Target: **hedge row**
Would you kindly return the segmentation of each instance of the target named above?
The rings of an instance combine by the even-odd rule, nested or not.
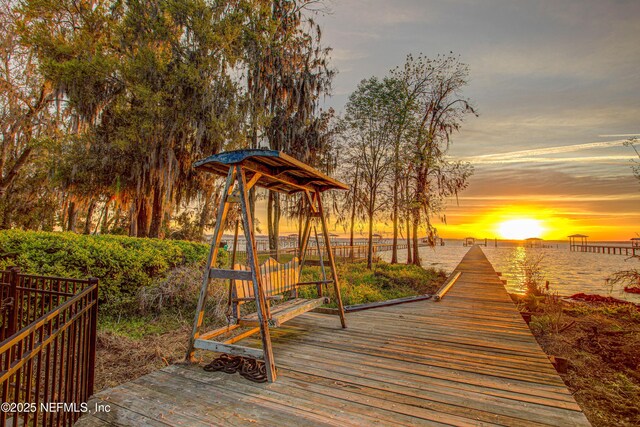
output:
[[[99,281],[100,299],[104,309],[110,309],[122,307],[132,304],[139,289],[144,286],[148,286],[165,277],[170,270],[178,266],[203,262],[208,252],[208,245],[183,241],[140,238],[112,235],[89,236],[66,232],[41,232],[14,230],[2,230],[0,234],[0,253],[14,253],[18,255],[13,258],[0,260],[0,270],[16,264],[26,273],[76,278],[98,277]]]

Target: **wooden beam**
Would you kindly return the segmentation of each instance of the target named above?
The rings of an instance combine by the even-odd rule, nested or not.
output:
[[[273,327],[279,327],[287,321],[302,314],[312,310],[324,304],[329,303],[329,298],[325,297],[319,297],[321,298],[309,299],[305,299],[301,298],[288,301],[275,307],[269,324]],[[253,313],[245,317],[239,319],[238,323],[242,326],[253,326],[258,324],[257,314]]]
[[[277,314],[279,315],[273,317],[271,324],[275,327],[279,327],[287,321],[309,311],[313,310],[313,309],[329,302],[329,298],[321,297],[315,299],[307,300],[307,302],[288,309]]]
[[[193,346],[197,349],[207,350],[216,352],[236,355],[246,357],[251,357],[257,359],[263,359],[264,355],[263,350],[259,349],[231,344],[227,344],[219,342],[200,339],[196,339]]]
[[[262,352],[266,370],[267,378],[269,382],[274,382],[277,377],[268,323],[269,313],[264,291],[261,280],[254,235],[253,221],[249,211],[249,205],[248,192],[246,188],[246,182],[245,173],[241,165],[236,165],[237,181],[241,196],[241,207],[244,232],[247,243],[247,259],[251,272],[257,311],[263,347]]]
[[[247,184],[247,191],[251,189],[263,175],[262,173],[255,173],[248,183]]]
[[[419,295],[415,296],[412,296],[383,301],[347,306],[345,307],[345,311],[348,313],[366,310],[376,308],[385,307],[407,303],[427,300],[432,298],[432,295]],[[338,314],[336,309],[336,314]]]
[[[266,299],[269,300],[281,300],[285,297],[282,295],[269,295],[271,296],[266,296]],[[255,298],[247,297],[245,298],[236,298],[235,301],[242,302],[246,302],[255,301]]]
[[[243,339],[260,332],[260,328],[259,327],[255,327],[236,336],[230,338],[224,341],[224,344],[233,344]]]
[[[449,290],[458,279],[461,275],[463,273],[459,271],[455,273],[453,277],[448,280],[438,291],[434,296],[434,300],[439,302],[442,298]]]
[[[318,193],[316,199],[318,206],[318,210],[321,217],[322,229],[328,254],[328,257],[334,282],[334,288],[342,327],[346,329],[346,322],[344,308],[341,296],[338,274],[332,249],[331,247],[330,238],[322,204],[322,198]]]
[[[256,173],[260,173],[264,176],[269,178],[275,181],[278,181],[302,191],[308,190],[315,191],[315,188],[308,185],[296,178],[289,176],[283,176],[282,174],[278,174],[277,170],[273,171],[266,167],[250,160],[245,160],[240,164],[243,169]]]
[[[233,189],[233,183],[235,176],[234,168],[230,168],[228,172],[223,192],[217,214],[216,222],[210,250],[208,256],[196,310],[193,328],[190,340],[185,357],[186,361],[194,361],[194,341],[198,339],[204,316],[204,310],[208,293],[210,267],[215,264],[217,258],[219,246],[224,229],[224,225],[229,207],[227,200]]]
[[[327,284],[334,283],[334,281],[332,280],[328,280],[324,279],[326,280],[321,280],[304,282],[300,282],[295,285],[298,286],[315,285],[322,284]]]
[[[320,246],[319,241],[316,225],[314,224],[313,228],[314,228],[315,239],[316,241],[316,245],[320,262],[322,278],[322,282],[327,283],[327,277],[323,259],[322,250]],[[323,292],[322,283],[317,283],[317,292],[319,297],[323,297]],[[317,197],[317,192],[316,195]],[[325,246],[326,248],[326,243]]]
[[[218,328],[214,330],[204,333],[199,336],[199,339],[204,340],[205,340],[224,334],[232,331],[240,327],[238,324],[234,324],[236,325],[230,325]]]
[[[248,281],[252,280],[252,276],[250,271],[246,270],[239,270],[225,269],[211,268],[209,271],[209,277],[212,279],[224,279],[239,280]]]
[[[305,190],[305,195],[308,202],[309,210],[310,208],[311,213],[318,213],[318,210],[315,205],[314,200],[316,196],[314,196],[318,193],[314,192],[313,191],[313,196],[309,190]]]

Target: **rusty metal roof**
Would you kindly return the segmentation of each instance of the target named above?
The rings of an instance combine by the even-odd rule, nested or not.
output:
[[[333,189],[347,190],[349,186],[328,176],[314,168],[282,152],[274,150],[251,149],[222,152],[193,163],[195,168],[223,176],[227,175],[230,167],[234,165],[241,165],[250,181],[257,173],[261,174],[255,185],[259,187],[290,194],[302,191],[322,192]]]

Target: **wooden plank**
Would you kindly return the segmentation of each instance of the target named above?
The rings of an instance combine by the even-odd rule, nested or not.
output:
[[[439,301],[449,290],[456,282],[460,277],[462,273],[463,272],[459,271],[455,273],[453,277],[449,280],[438,290],[434,296],[434,301]]]
[[[272,309],[271,318],[269,322],[270,326],[275,327],[279,327],[289,320],[301,314],[309,311],[319,306],[328,302],[328,298],[322,297],[323,298],[309,299],[296,298],[278,305]],[[259,320],[256,313],[253,313],[238,320],[240,325],[247,326],[257,325]]]
[[[251,357],[257,359],[263,359],[264,354],[262,349],[248,347],[231,344],[227,344],[219,342],[201,339],[197,339],[194,343],[194,348],[205,350],[236,355],[246,357]]]
[[[238,335],[230,338],[224,341],[224,344],[233,344],[236,342],[243,340],[243,339],[260,332],[260,328],[258,326],[257,328],[253,328]]]
[[[266,366],[267,377],[269,382],[274,382],[277,376],[269,329],[267,320],[270,316],[269,307],[266,301],[259,268],[255,244],[253,220],[249,210],[249,204],[248,193],[246,189],[246,179],[244,169],[240,166],[236,166],[237,181],[241,196],[241,206],[243,225],[246,242],[248,243],[247,252],[247,260],[251,271],[254,294],[256,297],[256,307],[262,341],[262,358]]]
[[[345,312],[355,312],[364,310],[368,310],[374,308],[386,307],[410,302],[423,301],[433,297],[430,295],[417,295],[419,296],[414,296],[395,299],[377,302],[345,306]],[[338,314],[337,310],[335,314]]]
[[[225,269],[211,268],[209,271],[209,279],[226,279],[244,281],[250,281],[252,277],[251,271],[238,270],[232,269]]]
[[[321,305],[325,304],[329,302],[328,298],[324,297],[319,298],[307,300],[289,308],[288,309],[279,311],[276,315],[272,316],[272,323],[274,327],[279,327],[287,321],[299,315],[307,312]]]
[[[198,382],[206,382],[208,386],[217,388],[220,392],[226,392],[227,390],[258,398],[256,403],[273,402],[281,408],[283,412],[288,412],[294,408],[307,414],[320,415],[321,419],[325,422],[359,426],[380,425],[389,426],[416,426],[417,418],[385,409],[372,407],[371,403],[363,400],[358,402],[352,401],[326,393],[320,393],[306,388],[314,386],[312,382],[293,380],[285,377],[283,380],[269,385],[268,389],[258,384],[252,383],[235,376],[225,376],[217,374],[210,376],[195,375],[191,369],[180,370],[180,374],[187,376]],[[298,417],[285,421],[282,425],[298,426]],[[435,422],[428,425],[438,426],[447,424]]]
[[[342,329],[347,327],[344,309],[336,266],[333,252],[331,246],[331,241],[326,219],[324,212],[321,195],[316,193],[316,200],[318,207],[318,211],[320,215],[323,236],[325,241],[325,245],[327,249],[327,257],[329,262],[333,281],[334,279],[334,291],[338,308]]]
[[[240,327],[240,325],[235,324],[237,325],[230,325],[224,326],[208,332],[204,333],[199,336],[199,339],[206,340],[223,334],[228,333]]]
[[[201,327],[203,322],[210,278],[209,277],[209,270],[216,262],[219,249],[219,244],[223,235],[224,225],[229,208],[229,204],[226,199],[232,193],[235,174],[233,168],[229,168],[223,192],[217,214],[215,227],[211,245],[209,252],[205,271],[197,305],[193,327],[185,358],[188,361],[194,361],[194,342],[199,336]]]

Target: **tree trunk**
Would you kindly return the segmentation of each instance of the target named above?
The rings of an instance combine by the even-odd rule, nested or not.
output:
[[[350,258],[353,259],[354,257],[354,233],[355,223],[357,208],[358,182],[359,174],[359,164],[356,163],[356,170],[354,180],[352,208],[350,226],[350,247],[351,245],[350,254]]]
[[[397,248],[398,240],[398,220],[399,212],[398,181],[397,175],[394,180],[393,197],[393,211],[392,215],[393,227],[393,233],[392,250],[391,263],[394,264],[398,263],[398,252]]]
[[[416,207],[413,211],[412,219],[413,219],[412,229],[413,251],[413,258],[412,262],[414,265],[421,266],[421,262],[419,254],[418,236],[420,219],[420,209]]]
[[[394,145],[394,171],[393,194],[393,211],[392,215],[393,227],[393,233],[392,250],[391,263],[394,264],[398,263],[398,251],[397,247],[398,241],[398,227],[399,205],[399,183],[401,178],[400,157],[400,144],[398,140]]]
[[[371,270],[372,269],[373,253],[373,211],[370,209],[368,213],[369,224],[368,231],[368,241],[367,262],[367,268]]]
[[[254,185],[249,191],[248,193],[249,197],[249,215],[250,215],[255,228],[256,221],[255,220],[255,213],[256,193],[256,189]]]
[[[1,205],[2,213],[2,220],[0,224],[0,229],[6,230],[5,229],[10,229],[10,211],[8,208],[8,204],[5,196],[2,196],[3,200]]]
[[[205,200],[204,205],[201,211],[198,226],[198,234],[202,240],[204,235],[204,231],[206,227],[206,225],[209,221],[211,213],[211,194],[207,193],[205,196]]]
[[[136,224],[137,233],[134,235],[137,237],[147,237],[149,233],[150,219],[150,215],[149,202],[147,196],[139,196],[137,203],[136,221],[137,225]]]
[[[298,236],[297,247],[297,251],[299,251],[301,247],[302,237],[303,229],[302,231],[303,225],[303,211],[301,211],[299,216],[298,217]],[[300,259],[302,258],[303,254],[299,254]]]
[[[350,227],[350,239],[349,243],[350,247],[350,259],[354,259],[354,234],[355,212],[352,212]]]
[[[60,217],[60,225],[63,231],[67,231],[67,217],[69,204],[69,200],[68,195],[64,194],[63,199]],[[5,214],[6,216],[7,209],[5,206]]]
[[[268,194],[268,206],[267,213],[268,233],[269,249],[274,258],[279,261],[279,225],[281,214],[280,198],[278,193],[270,190]]]
[[[96,229],[97,231],[99,226],[100,228],[100,233],[102,234],[106,234],[108,229],[109,219],[108,221],[109,213],[109,206],[112,200],[110,197],[105,203],[105,204],[102,215],[100,224],[96,225]]]
[[[135,203],[131,203],[130,212],[130,217],[129,236],[133,237],[137,236],[137,203],[133,202]]]
[[[105,233],[107,233],[110,231],[109,229],[111,223],[112,229],[115,228],[119,227],[122,216],[122,206],[118,205],[116,212],[112,219],[106,223],[105,228]]]
[[[68,206],[67,221],[67,231],[76,232],[77,212],[76,205],[75,201],[71,201]]]
[[[91,200],[91,201],[87,210],[87,214],[86,219],[84,226],[83,233],[87,235],[91,233],[92,218],[95,210],[96,204],[95,200]]]
[[[157,183],[154,187],[152,208],[150,225],[149,228],[149,237],[156,238],[160,238],[161,236],[165,210],[165,199],[166,193],[164,185]]]
[[[406,207],[405,217],[406,221],[406,225],[407,253],[407,264],[412,264],[411,238],[410,217],[410,210]],[[405,188],[405,200],[408,201],[409,199],[409,181],[407,176]]]

